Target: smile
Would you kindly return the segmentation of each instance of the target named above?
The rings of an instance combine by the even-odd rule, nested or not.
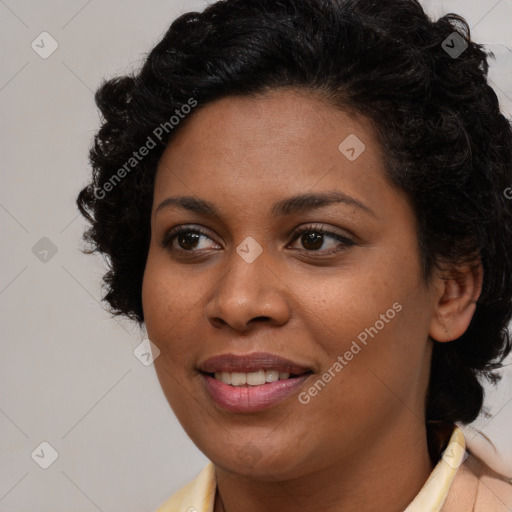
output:
[[[227,384],[207,374],[202,374],[204,384],[209,396],[221,410],[237,413],[250,413],[262,411],[275,406],[284,401],[291,396],[297,394],[304,383],[312,374],[308,372],[300,376],[257,385],[250,385],[244,384],[236,386],[231,384]]]
[[[267,353],[254,353],[241,355],[229,354],[221,354],[210,358],[197,366],[201,375],[208,395],[218,407],[225,411],[241,413],[258,412],[272,407],[284,401],[292,395],[296,394],[305,381],[313,373],[310,368],[279,356]]]
[[[244,386],[260,386],[269,383],[275,382],[279,380],[286,380],[290,378],[291,374],[288,372],[281,372],[278,370],[266,370],[262,369],[257,371],[248,373],[238,372],[215,372],[213,375],[215,379],[229,385],[237,387]]]

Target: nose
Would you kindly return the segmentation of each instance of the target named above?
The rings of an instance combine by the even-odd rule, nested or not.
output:
[[[265,262],[263,255],[259,256],[255,261],[248,263],[234,252],[228,271],[223,275],[213,289],[212,296],[206,307],[207,317],[214,327],[219,328],[227,326],[238,332],[247,332],[261,322],[265,322],[272,326],[280,326],[285,324],[290,317],[290,306],[286,294],[287,286]]]

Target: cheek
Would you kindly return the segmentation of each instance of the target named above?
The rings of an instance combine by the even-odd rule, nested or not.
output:
[[[194,325],[199,291],[193,288],[187,287],[182,274],[172,269],[167,258],[163,257],[150,249],[144,274],[142,289],[142,300],[145,323],[149,339],[159,348],[160,354],[153,364],[162,389],[171,407],[180,419],[187,418],[189,413],[186,405],[190,403],[191,397],[184,384],[191,375],[196,376],[193,371],[196,348],[199,343],[185,333],[186,326]]]
[[[376,252],[362,262],[357,272],[340,272],[319,282],[315,279],[297,281],[294,290],[295,296],[302,298],[303,311],[307,312],[307,330],[314,334],[315,340],[323,352],[322,371],[331,370],[336,376],[329,385],[334,396],[329,397],[341,406],[353,400],[357,403],[373,403],[377,408],[398,396],[405,400],[413,389],[421,392],[419,379],[428,365],[426,354],[430,310],[428,304],[428,295],[421,281],[419,264],[412,257],[405,261],[400,257],[401,251]]]
[[[416,267],[407,268],[407,264],[393,261],[388,255],[381,257],[368,257],[357,265],[349,265],[345,268],[322,276],[317,272],[308,276],[300,275],[290,276],[288,284],[293,291],[293,296],[297,299],[296,308],[301,311],[302,320],[308,323],[307,329],[311,332],[323,332],[317,339],[329,354],[333,355],[349,347],[351,342],[361,333],[364,340],[365,329],[375,330],[375,326],[380,335],[388,332],[392,329],[401,329],[403,316],[402,307],[411,300],[422,300],[419,296],[415,296],[418,285]]]
[[[184,368],[183,362],[190,350],[183,350],[186,346],[190,349],[190,345],[193,340],[186,340],[181,334],[184,327],[194,321],[193,316],[197,317],[198,300],[201,291],[194,288],[194,281],[184,281],[182,273],[173,270],[168,259],[149,250],[142,286],[142,301],[145,323],[149,339],[159,347],[161,354],[157,361],[169,366]]]
[[[383,307],[360,322],[358,326],[352,326],[348,336],[334,346],[338,340],[334,338],[328,367],[332,367],[338,356],[342,356],[340,376],[337,386],[333,387],[331,399],[341,411],[345,406],[349,411],[353,408],[355,416],[366,417],[369,413],[380,419],[394,413],[399,413],[405,405],[414,411],[420,406],[428,378],[429,364],[428,345],[422,318],[417,315],[415,305],[409,301],[395,301],[390,308]]]

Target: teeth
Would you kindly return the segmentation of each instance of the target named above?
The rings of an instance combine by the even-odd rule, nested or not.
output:
[[[246,373],[232,372],[231,375],[231,385],[236,386],[241,386],[246,384],[247,382],[247,375]]]
[[[246,378],[247,384],[248,384],[252,386],[256,386],[264,384],[266,380],[265,379],[265,370],[260,370],[256,372],[247,373],[247,380]]]
[[[279,373],[278,371],[270,370],[266,370],[265,373],[266,382],[269,383],[279,380]]]
[[[214,372],[215,379],[221,381],[226,384],[238,387],[247,385],[252,386],[257,386],[278,381],[279,380],[285,380],[290,377],[290,373],[286,372],[280,372],[276,370],[262,370],[264,369],[249,373],[237,372]]]

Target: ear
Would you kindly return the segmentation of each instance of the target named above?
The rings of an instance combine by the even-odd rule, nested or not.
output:
[[[439,342],[445,342],[457,339],[467,330],[476,309],[476,304],[481,292],[483,280],[483,269],[480,259],[477,264],[458,267],[441,276],[435,278],[436,298],[435,308],[430,327],[429,333],[430,337]]]

